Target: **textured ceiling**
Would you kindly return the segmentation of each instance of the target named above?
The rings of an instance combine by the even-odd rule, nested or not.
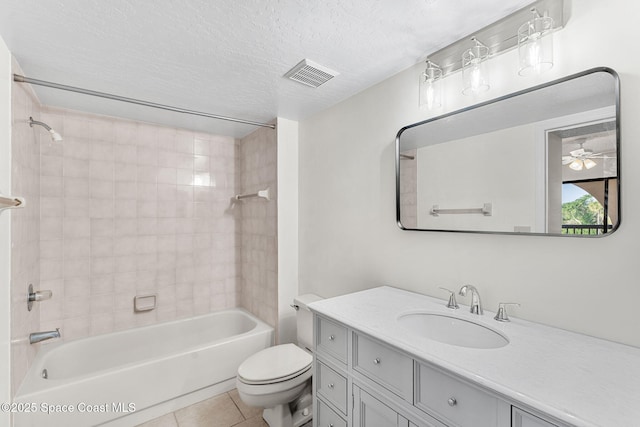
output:
[[[528,4],[531,0],[146,0],[3,0],[0,16],[0,34],[28,77],[205,112],[263,122],[270,122],[277,116],[298,120],[329,107],[416,63],[429,54]],[[242,136],[255,128],[217,120],[198,118],[43,88],[35,87],[41,101],[46,104],[235,136]],[[284,74],[304,57],[339,72],[339,76],[316,89],[282,78]]]

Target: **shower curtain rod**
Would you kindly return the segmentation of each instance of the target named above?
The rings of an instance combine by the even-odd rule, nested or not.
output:
[[[229,117],[191,110],[166,105],[132,98],[124,97],[107,93],[90,90],[61,84],[26,77],[18,74],[13,74],[14,81],[22,83],[27,83],[57,89],[93,96],[129,103],[170,111],[216,119],[269,128],[273,129],[277,128],[274,124],[270,124]]]

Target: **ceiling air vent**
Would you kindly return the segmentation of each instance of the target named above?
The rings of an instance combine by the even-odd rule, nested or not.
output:
[[[304,59],[291,69],[283,76],[290,79],[309,86],[317,88],[339,74],[339,73],[328,68],[315,63],[306,59]]]

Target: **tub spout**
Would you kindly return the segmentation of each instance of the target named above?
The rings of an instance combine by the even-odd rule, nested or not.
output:
[[[29,340],[30,344],[34,344],[42,341],[54,338],[60,338],[60,331],[57,327],[55,331],[48,331],[31,333],[29,336]]]

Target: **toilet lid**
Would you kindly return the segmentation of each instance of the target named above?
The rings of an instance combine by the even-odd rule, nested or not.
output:
[[[300,348],[293,344],[284,344],[267,348],[249,357],[242,363],[238,369],[238,375],[243,379],[252,383],[268,383],[286,379],[308,369],[312,362],[312,356]]]

